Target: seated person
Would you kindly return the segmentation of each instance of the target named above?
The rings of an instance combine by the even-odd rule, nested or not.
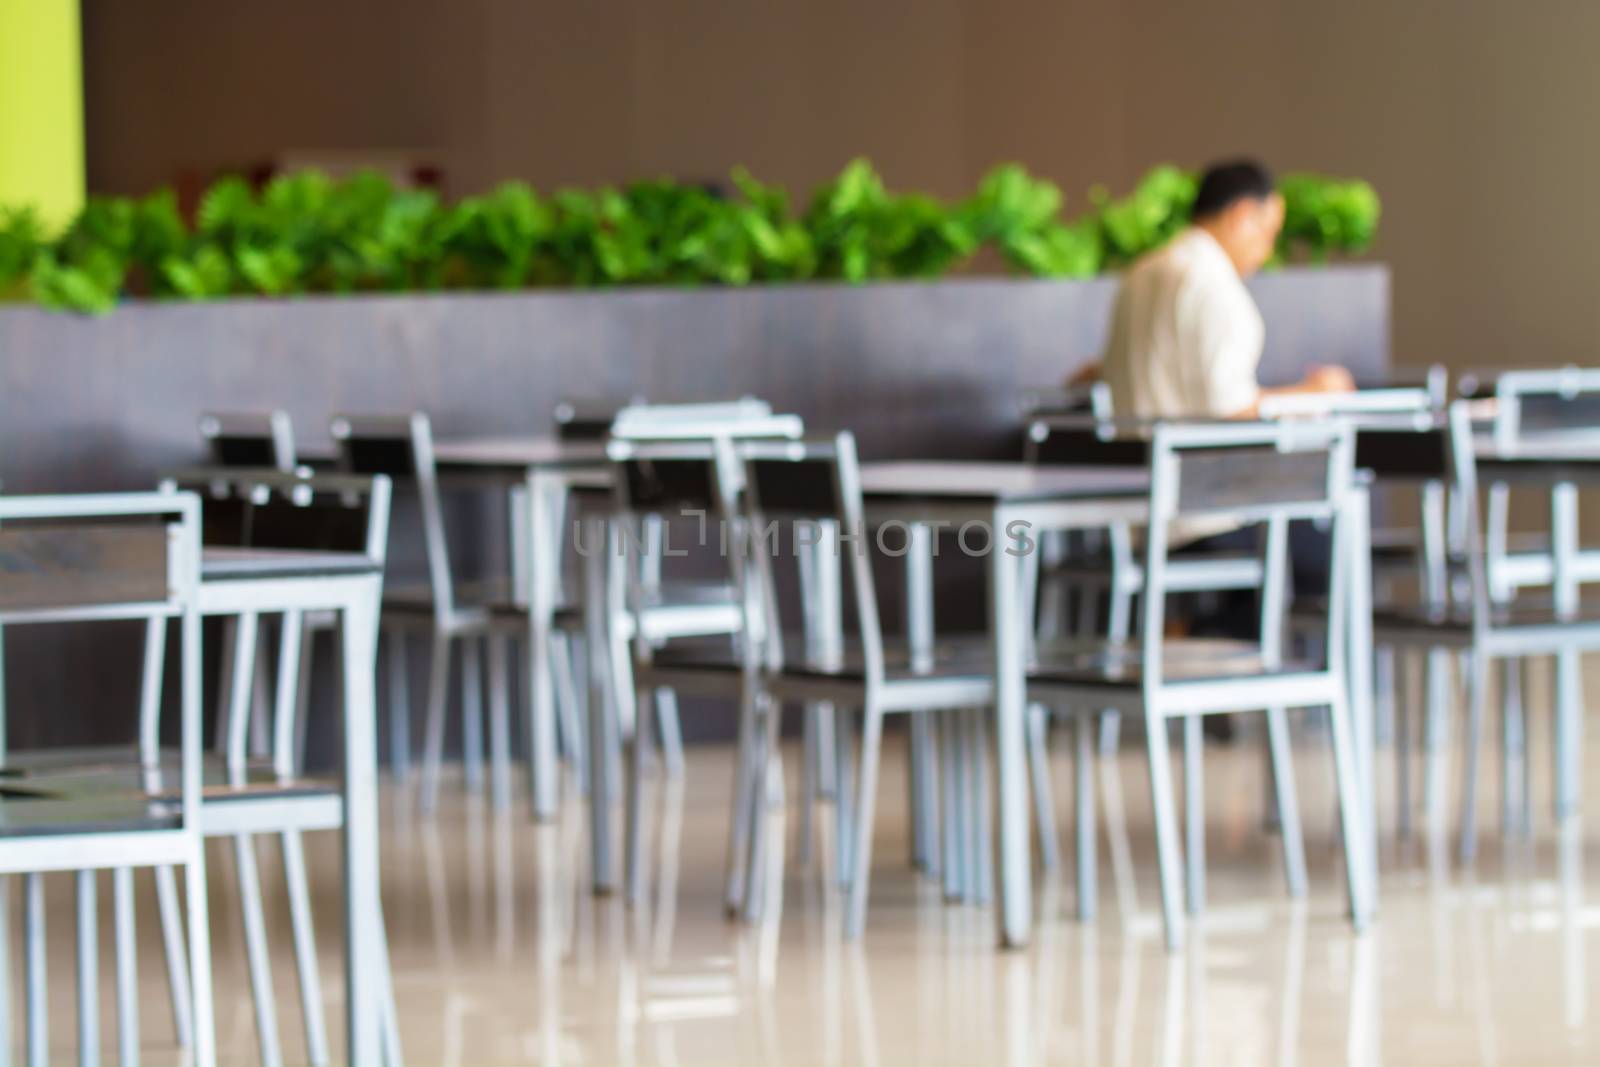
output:
[[[1144,417],[1256,418],[1262,398],[1280,394],[1346,392],[1354,388],[1350,373],[1342,367],[1314,366],[1298,384],[1273,388],[1259,386],[1256,375],[1264,344],[1264,324],[1244,281],[1270,258],[1283,220],[1284,204],[1267,169],[1253,160],[1213,164],[1203,173],[1188,227],[1169,242],[1139,258],[1121,279],[1103,361],[1073,377],[1078,382],[1097,376],[1108,383],[1117,415]],[[1327,590],[1327,536],[1301,522],[1290,532],[1296,589],[1313,593]],[[1196,620],[1192,632],[1247,639],[1260,634],[1254,590],[1223,594],[1218,612]],[[1256,529],[1214,528],[1173,531],[1184,552],[1252,551],[1259,542]]]

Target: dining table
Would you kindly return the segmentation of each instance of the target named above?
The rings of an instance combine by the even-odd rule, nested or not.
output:
[[[1144,466],[1040,465],[1017,461],[903,459],[862,463],[861,484],[867,525],[903,524],[907,532],[907,575],[916,584],[927,582],[940,539],[917,531],[950,530],[964,553],[984,557],[988,581],[985,627],[993,660],[997,694],[991,720],[996,765],[998,925],[1001,946],[1026,947],[1033,927],[1033,879],[1025,720],[1027,627],[1022,560],[1048,531],[1102,529],[1116,523],[1142,524],[1149,514],[1149,470]],[[610,474],[603,443],[534,437],[440,440],[435,457],[441,481],[499,486],[515,493],[512,522],[513,572],[530,608],[529,692],[534,809],[543,818],[555,811],[554,706],[547,637],[559,594],[566,518],[574,492],[582,493],[589,522],[602,509]],[[1371,574],[1368,488],[1361,481],[1351,494],[1350,673],[1353,718],[1365,797],[1372,794]],[[612,885],[608,818],[591,817],[592,858],[597,889]],[[605,763],[590,747],[591,796],[604,796]],[[589,601],[604,587],[597,563],[585,568]],[[931,594],[910,590],[910,602],[931,613]],[[926,618],[908,621],[914,630],[932,638]],[[592,638],[604,621],[588,606]],[[1376,876],[1376,838],[1368,851]]]

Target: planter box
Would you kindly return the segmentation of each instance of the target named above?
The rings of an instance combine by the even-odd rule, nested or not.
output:
[[[771,286],[715,290],[634,290],[247,300],[194,304],[129,304],[100,319],[0,305],[0,476],[7,491],[145,487],[160,469],[195,458],[198,411],[281,407],[291,412],[302,443],[324,444],[329,416],[337,411],[428,410],[438,435],[544,432],[560,398],[645,396],[660,401],[758,395],[822,428],[853,427],[865,458],[1014,455],[1018,390],[1057,382],[1102,346],[1115,282],[968,279],[917,284]],[[1258,277],[1252,285],[1268,327],[1263,380],[1293,379],[1308,362],[1341,363],[1363,375],[1388,365],[1389,289],[1386,267],[1363,265],[1284,271]]]
[[[200,410],[289,410],[303,446],[325,446],[328,417],[339,411],[427,410],[439,436],[545,432],[559,399],[640,395],[663,401],[759,395],[818,429],[853,428],[866,458],[1017,456],[1019,390],[1058,382],[1102,347],[1115,279],[1082,282],[969,278],[927,283],[768,286],[737,289],[566,291],[222,301],[197,304],[128,304],[99,319],[0,305],[0,477],[7,492],[146,488],[161,471],[195,461]],[[1289,381],[1309,363],[1339,363],[1370,379],[1389,366],[1389,274],[1381,264],[1277,271],[1251,282],[1268,330],[1262,380]],[[71,677],[85,700],[126,692],[130,727],[138,641],[130,635],[128,652],[73,643],[106,669],[74,670],[59,645],[18,634],[12,643],[12,742],[20,744],[82,739],[69,719],[25,712],[31,676]]]

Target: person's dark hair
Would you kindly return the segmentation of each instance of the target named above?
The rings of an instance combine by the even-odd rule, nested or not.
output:
[[[1201,219],[1217,215],[1243,199],[1264,200],[1273,194],[1275,187],[1273,176],[1265,166],[1253,160],[1237,160],[1211,164],[1203,172],[1190,217]]]

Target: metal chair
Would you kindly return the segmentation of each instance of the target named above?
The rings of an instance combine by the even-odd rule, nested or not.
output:
[[[1110,641],[1084,652],[1034,665],[1028,673],[1029,700],[1085,712],[1113,706],[1144,715],[1158,848],[1163,913],[1169,949],[1183,943],[1182,854],[1176,828],[1166,726],[1174,718],[1184,722],[1188,909],[1196,914],[1204,903],[1204,834],[1200,731],[1201,715],[1266,709],[1290,892],[1303,893],[1304,865],[1284,708],[1329,707],[1353,919],[1360,929],[1371,912],[1374,877],[1366,868],[1364,812],[1349,718],[1343,618],[1347,577],[1346,525],[1341,510],[1351,477],[1351,434],[1337,425],[1156,425],[1150,443],[1152,483],[1144,553],[1144,588],[1138,645]],[[1173,561],[1168,532],[1174,524],[1196,521],[1265,526],[1260,642],[1221,642],[1165,636],[1166,604]],[[1283,653],[1290,521],[1324,519],[1333,527],[1327,653],[1323,664],[1294,661]],[[1091,914],[1094,889],[1092,791],[1086,786],[1090,751],[1084,720],[1079,719],[1079,909]]]
[[[608,604],[601,648],[588,647],[587,655],[604,669],[602,693],[614,713],[614,732],[618,738],[632,736],[636,711],[632,670],[635,615],[627,610],[626,595],[631,582],[644,609],[638,617],[656,636],[677,631],[699,634],[736,632],[741,624],[739,612],[728,604],[726,589],[718,590],[719,583],[679,582],[666,586],[661,579],[664,527],[662,516],[645,516],[640,531],[639,550],[630,556],[625,567],[609,568],[604,592]],[[774,413],[767,402],[747,397],[736,401],[692,404],[631,405],[617,410],[608,435],[613,442],[698,442],[709,448],[711,442],[769,438],[792,439],[803,433],[803,424],[797,416]],[[654,695],[654,713],[664,760],[671,774],[682,771],[681,730],[674,691],[666,688]],[[551,635],[561,637],[567,650],[580,641],[589,646],[584,608],[585,593],[567,596],[552,620]],[[581,716],[562,708],[562,720],[575,721]],[[553,662],[563,655],[563,648],[551,648]],[[567,686],[569,701],[577,688]],[[616,761],[615,745],[607,759]]]
[[[483,641],[489,644],[490,733],[493,786],[497,798],[509,797],[509,693],[508,658],[495,627],[491,605],[518,601],[507,582],[490,582],[458,589],[452,573],[441,492],[435,467],[431,427],[427,415],[417,412],[401,415],[338,415],[330,424],[342,469],[359,474],[383,474],[415,492],[421,519],[426,580],[422,585],[397,580],[385,583],[383,638],[388,670],[392,765],[404,768],[409,761],[410,711],[407,635],[419,629],[430,634],[431,644],[420,806],[427,813],[436,809],[439,789],[453,646],[460,645],[462,740],[466,786],[474,790],[482,784],[483,746]]]
[[[739,555],[727,541],[736,526],[739,475],[731,439],[711,441],[613,442],[609,450],[615,464],[614,497],[620,559],[611,571],[622,574],[624,619],[611,627],[630,635],[631,677],[635,690],[635,724],[627,748],[632,758],[626,761],[624,888],[629,904],[638,900],[643,884],[643,782],[650,724],[655,708],[685,692],[732,699],[742,707],[750,692],[746,677],[762,635],[750,625],[763,621],[745,609]],[[673,617],[658,610],[663,602],[683,597],[663,597],[660,565],[666,538],[650,543],[649,531],[669,532],[672,519],[699,519],[701,534],[722,545],[721,563],[727,570],[717,578],[701,578],[698,610]],[[748,831],[744,807],[735,802],[731,854],[742,852]],[[740,882],[729,878],[728,907],[737,907]],[[604,818],[603,790],[590,794],[598,818]],[[657,564],[647,583],[643,557],[653,551]],[[680,653],[685,640],[696,642],[689,656]],[[605,774],[607,761],[599,760],[591,772]],[[739,767],[736,797],[741,792],[745,768]]]
[[[222,468],[293,471],[298,463],[292,420],[286,411],[276,409],[251,412],[207,412],[200,415],[198,429],[209,456],[209,465]],[[221,715],[218,737],[226,735],[235,658],[237,620],[231,618],[223,621],[222,645],[223,653],[219,684]],[[253,752],[265,752],[270,744],[265,731],[266,710],[272,706],[273,696],[265,672],[257,672],[253,701],[258,713],[252,720],[262,726],[250,740]],[[319,614],[304,619],[303,640],[308,645],[315,634],[332,628],[333,618]],[[297,720],[306,721],[310,688],[310,670],[296,681],[299,703]],[[259,628],[258,645],[253,654],[263,658],[270,653],[271,635],[267,627]],[[301,656],[309,664],[309,652],[302,647]]]
[[[1495,542],[1502,518],[1494,505],[1494,486],[1490,486],[1488,515],[1480,513],[1473,406],[1459,400],[1451,405],[1447,429],[1436,434],[1436,456],[1448,473],[1465,514],[1464,568],[1467,586],[1466,596],[1404,612],[1389,609],[1375,614],[1374,641],[1466,655],[1468,701],[1458,849],[1464,862],[1474,857],[1477,843],[1476,800],[1479,754],[1491,664],[1498,659],[1505,668],[1508,697],[1516,690],[1515,664],[1531,656],[1552,656],[1556,664],[1555,783],[1557,817],[1564,817],[1576,808],[1581,764],[1581,653],[1600,648],[1600,614],[1580,600],[1581,585],[1600,580],[1590,557],[1578,550],[1575,488],[1552,477],[1549,490],[1550,548],[1545,555],[1530,551],[1506,554]],[[1502,814],[1505,829],[1528,822],[1526,748],[1521,701],[1511,700],[1503,707]],[[1531,391],[1543,399],[1515,413],[1517,431],[1495,439],[1497,450],[1511,455],[1536,454],[1554,427],[1543,418],[1521,425],[1520,416],[1536,406],[1548,414],[1560,406],[1561,392]],[[1548,598],[1516,594],[1535,582],[1550,587]],[[1578,424],[1573,434],[1593,440],[1591,425]]]
[[[210,412],[202,414],[199,421],[199,431],[209,450],[211,463],[217,467],[271,469],[287,472],[295,468],[297,460],[292,422],[287,412],[282,409],[258,412]]]
[[[192,494],[131,494],[0,498],[0,619],[7,625],[109,619],[179,620],[181,628],[180,743],[175,789],[164,788],[162,775],[125,774],[115,788],[79,789],[46,780],[12,785],[0,814],[0,873],[25,875],[27,1063],[49,1062],[43,873],[76,870],[78,926],[78,1039],[80,1063],[98,1063],[98,994],[95,871],[113,870],[119,1049],[124,1063],[137,1063],[139,1042],[132,868],[185,871],[189,951],[179,950],[175,972],[183,975],[183,1001],[195,1063],[216,1063],[201,796],[201,626],[196,600],[200,560],[199,504]]]
[[[840,806],[854,815],[842,836],[843,874],[849,894],[845,918],[845,936],[855,938],[863,931],[869,887],[878,766],[885,715],[914,712],[937,713],[945,728],[980,735],[983,728],[978,709],[993,702],[993,680],[988,658],[966,647],[938,648],[928,657],[892,656],[886,651],[865,535],[859,469],[853,435],[844,432],[825,442],[743,443],[746,537],[742,538],[746,579],[756,592],[747,602],[765,615],[765,631],[776,635],[782,607],[775,571],[776,535],[780,522],[818,542],[828,527],[847,556],[839,583],[852,591],[855,611],[854,647],[815,647],[787,653],[778,639],[766,641],[754,674],[755,694],[747,702],[739,767],[747,777],[740,802],[753,810],[771,793],[779,709],[784,701],[859,710],[863,723],[858,782],[852,798],[846,784],[855,748],[848,715],[836,721]],[[946,862],[950,871],[973,884],[993,878],[988,832],[986,763],[979,754],[967,777],[945,774],[947,816],[964,809],[973,815],[963,826],[965,864]],[[765,820],[754,819],[744,895],[753,899],[765,849]],[[965,780],[966,794],[959,800],[948,791]],[[955,818],[946,818],[947,833],[958,825]],[[957,750],[946,745],[947,758]]]
[[[257,663],[252,653],[261,613],[249,612],[239,615],[225,715],[219,715],[218,764],[208,769],[203,823],[206,835],[232,838],[241,892],[241,908],[262,1062],[269,1067],[282,1061],[253,833],[275,833],[280,837],[308,1058],[313,1067],[328,1063],[329,1053],[302,836],[303,832],[344,828],[343,806],[337,782],[307,778],[303,772],[304,705],[297,695],[305,610],[282,611],[282,642],[277,663],[277,701],[270,720],[271,760],[251,761],[247,746],[254,722],[251,694]],[[348,559],[348,568],[381,573],[388,545],[390,483],[385,476],[318,475],[212,468],[177,473],[163,484],[166,492],[182,487],[200,494],[203,539],[207,554],[203,582],[295,578],[298,553],[329,554]],[[160,766],[159,723],[161,647],[165,631],[152,622],[148,650],[140,755],[145,767]],[[398,1041],[390,1040],[389,1067],[398,1067]],[[307,558],[306,569],[327,565]],[[264,549],[268,573],[260,574]]]
[[[1037,605],[1037,641],[1047,645],[1069,634],[1080,640],[1129,641],[1135,600],[1144,589],[1144,570],[1131,524],[1118,523],[1106,531],[1103,545],[1084,543],[1078,556],[1052,556],[1050,546],[1023,559],[1028,606]],[[1034,420],[1028,428],[1025,459],[1040,464],[1143,466],[1149,461],[1154,420],[1111,417],[1109,387],[1097,382],[1093,416],[1069,415]],[[1168,592],[1201,595],[1262,587],[1263,569],[1257,552],[1230,550],[1188,551],[1170,561],[1166,574]],[[1048,714],[1037,704],[1029,710],[1029,752],[1042,864],[1048,871],[1059,868],[1059,848],[1048,756]],[[1099,751],[1108,756],[1115,753],[1120,738],[1120,712],[1108,707],[1100,717]],[[1075,592],[1081,605],[1075,630],[1063,625],[1069,591]],[[1104,627],[1095,624],[1101,600],[1106,604]]]

